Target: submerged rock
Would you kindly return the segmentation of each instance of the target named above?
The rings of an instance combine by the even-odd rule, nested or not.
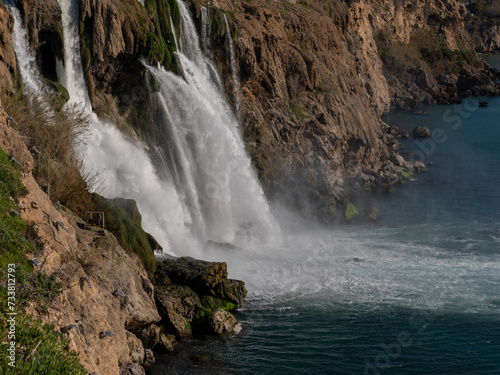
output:
[[[429,129],[426,127],[418,126],[413,129],[413,137],[416,138],[429,138],[431,137],[431,133]]]

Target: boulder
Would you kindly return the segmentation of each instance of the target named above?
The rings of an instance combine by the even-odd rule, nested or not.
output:
[[[145,354],[143,366],[145,367],[149,367],[155,364],[156,361],[154,355],[153,351],[150,349],[145,349]]]
[[[198,260],[188,257],[175,259],[168,259],[158,263],[155,278],[160,279],[167,277],[173,284],[185,285],[201,297],[206,296],[210,296],[228,302],[232,308],[240,307],[243,303],[247,292],[242,281],[227,279],[227,264],[224,262],[216,263]]]
[[[233,333],[238,323],[236,318],[230,313],[222,309],[218,309],[214,311],[209,313],[205,316],[203,325],[204,329],[207,334],[217,335],[221,336],[222,335]]]
[[[393,136],[398,139],[401,138],[405,138],[403,139],[409,138],[409,132],[400,128],[397,126],[389,126],[388,131],[387,129],[387,134],[389,134]]]
[[[152,349],[158,344],[160,340],[161,328],[154,324],[151,324],[151,325],[146,328],[145,328],[138,333],[138,336],[140,340],[143,344],[145,348]]]
[[[146,375],[146,373],[143,367],[136,363],[131,362],[120,366],[120,370],[119,375]]]
[[[145,352],[144,349],[142,342],[135,335],[130,332],[127,331],[126,334],[127,339],[127,343],[129,347],[130,353],[129,351],[130,360],[135,363],[142,365],[144,361]]]
[[[162,318],[162,323],[168,332],[172,332],[179,338],[190,336],[192,334],[191,323],[197,311],[201,309],[200,299],[196,293],[188,287],[174,284],[166,286],[157,286],[155,290],[155,296],[158,310]]]
[[[175,347],[176,342],[176,338],[174,335],[161,333],[160,336],[160,340],[158,344],[158,345],[162,350],[169,351],[173,351]]]
[[[426,127],[418,126],[413,129],[413,137],[416,138],[429,138],[431,137],[431,133],[429,129]]]

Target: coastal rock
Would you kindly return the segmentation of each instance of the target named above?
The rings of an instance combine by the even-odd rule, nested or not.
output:
[[[189,337],[192,333],[191,323],[195,316],[195,312],[201,308],[200,300],[197,294],[188,287],[174,284],[166,286],[158,286],[155,290],[155,297],[159,312],[162,317],[162,323],[168,331],[174,333],[178,338]]]
[[[160,339],[159,343],[160,349],[167,351],[173,351],[175,348],[176,341],[176,337],[174,335],[161,333],[160,335]]]
[[[233,305],[233,308],[240,307],[243,303],[247,292],[245,288],[244,283],[238,280],[229,280],[227,276],[227,265],[225,262],[215,263],[198,260],[188,257],[164,260],[158,264],[156,273],[160,279],[165,274],[172,283],[187,286],[199,296],[210,296]]]
[[[160,342],[161,328],[154,324],[152,324],[139,332],[138,333],[138,337],[143,344],[145,348],[150,349],[152,349]]]
[[[431,133],[429,129],[426,127],[418,126],[413,129],[413,137],[416,138],[429,138],[431,137]]]
[[[409,132],[406,130],[404,130],[396,126],[390,126],[387,131],[387,134],[389,134],[395,137],[396,138],[402,138],[404,139],[409,138]]]
[[[207,314],[204,319],[204,328],[206,333],[221,336],[227,334],[233,333],[238,323],[236,318],[230,313],[222,309],[218,309],[214,311]]]

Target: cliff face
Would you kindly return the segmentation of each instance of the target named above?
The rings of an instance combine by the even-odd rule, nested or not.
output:
[[[2,2],[0,5],[0,83],[7,88],[11,88],[14,82],[13,78],[17,71],[17,67],[14,49],[13,49],[11,36],[14,23],[13,17],[8,12]]]
[[[377,2],[365,1],[338,2],[314,1],[233,1],[219,0],[211,3],[211,17],[220,20],[219,8],[228,14],[236,46],[241,83],[240,95],[244,137],[250,154],[268,193],[282,196],[293,190],[299,194],[291,195],[289,201],[304,200],[305,196],[313,206],[329,212],[342,205],[342,197],[353,197],[352,191],[363,191],[396,186],[407,172],[411,173],[423,166],[405,163],[398,155],[399,146],[395,138],[388,134],[379,116],[392,108],[411,109],[423,103],[460,101],[460,97],[476,94],[499,94],[499,89],[491,82],[497,75],[471,52],[472,46],[464,28],[467,10],[463,4],[449,0],[428,2],[402,1]],[[225,52],[224,37],[216,39],[214,55],[226,79],[230,81]],[[451,85],[445,85],[439,80],[448,73],[452,74]],[[194,10],[198,13],[203,1],[194,1]],[[483,81],[473,81],[479,76],[488,77]],[[475,82],[467,87],[458,82]]]
[[[42,74],[48,79],[53,81],[57,81],[56,60],[64,61],[63,55],[64,51],[63,46],[63,32],[61,16],[61,11],[57,0],[47,0],[43,1],[31,0],[19,0],[18,6],[24,18],[30,45],[36,57],[38,65]]]

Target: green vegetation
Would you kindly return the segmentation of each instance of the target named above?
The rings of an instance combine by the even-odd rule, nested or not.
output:
[[[384,64],[384,69],[388,72],[404,80],[409,80],[409,67],[422,67],[426,72],[432,76],[436,76],[441,74],[458,73],[462,65],[467,64],[477,67],[481,66],[482,62],[476,53],[464,42],[459,50],[451,50],[448,45],[444,37],[437,32],[432,30],[427,30],[416,33],[408,44],[395,42],[385,30],[380,30],[375,36],[379,54]]]
[[[6,340],[2,343],[0,353],[0,368],[2,373],[9,374],[38,375],[42,374],[47,375],[86,375],[88,371],[78,362],[78,354],[67,349],[68,341],[61,339],[61,334],[55,331],[53,326],[48,325],[44,325],[39,321],[32,320],[30,316],[23,311],[17,311],[16,319],[15,346],[16,358],[15,365],[13,368],[8,364],[12,361],[7,358],[8,354],[7,349],[9,344]],[[7,296],[6,289],[0,288],[1,299],[0,317],[0,321],[5,322],[12,316],[6,316],[7,306],[6,307]],[[0,337],[6,338],[8,329],[7,324],[0,324]]]
[[[83,375],[87,373],[84,368],[78,361],[77,353],[67,351],[67,341],[61,341],[61,335],[55,332],[51,326],[42,326],[39,321],[34,321],[20,308],[30,301],[37,301],[43,303],[49,303],[60,293],[61,285],[56,279],[56,275],[49,276],[41,272],[33,275],[32,269],[27,260],[26,253],[36,254],[44,247],[38,240],[38,235],[35,227],[27,223],[12,210],[19,210],[15,203],[19,198],[27,194],[27,190],[21,182],[21,174],[15,161],[10,159],[4,151],[0,149],[0,279],[7,280],[7,264],[16,264],[15,270],[16,282],[16,321],[15,340],[11,338],[15,345],[16,359],[13,367],[9,364],[13,361],[7,357],[10,341],[5,340],[9,326],[5,323],[0,324],[0,335],[3,339],[0,350],[0,368],[3,373],[21,374],[74,375]],[[0,321],[5,322],[13,316],[6,316],[7,312],[12,312],[7,305],[8,298],[6,285],[0,285]]]
[[[172,28],[179,37],[180,33],[180,11],[177,4],[174,0],[146,0],[146,7],[149,14],[153,16],[155,27],[155,34],[147,32],[148,58],[151,61],[158,61],[164,65],[167,70],[170,70],[179,73],[179,68],[174,53],[178,48],[175,44],[175,37],[172,33]],[[171,24],[170,19],[170,15],[172,16],[173,28]]]
[[[24,137],[29,140],[31,145],[39,149],[39,155],[35,156],[34,176],[41,187],[45,189],[52,201],[57,201],[69,207],[80,216],[91,207],[90,196],[87,189],[92,189],[92,184],[96,182],[96,177],[87,173],[84,180],[81,175],[79,169],[85,174],[84,165],[78,163],[73,154],[73,146],[81,141],[88,128],[88,119],[80,112],[75,112],[70,109],[57,109],[58,105],[54,101],[44,102],[39,97],[25,98],[20,87],[16,92],[12,93],[3,92],[2,101],[5,111],[16,120],[15,128]],[[54,111],[48,111],[47,106],[51,106]],[[85,182],[85,178],[89,183]]]
[[[154,273],[156,266],[156,261],[154,255],[154,250],[162,248],[152,236],[144,231],[141,226],[142,218],[137,208],[135,201],[124,199],[105,199],[94,193],[93,198],[95,209],[105,213],[105,225],[106,229],[113,233],[122,247],[127,251],[134,253],[138,256],[146,270],[150,273]]]
[[[347,199],[345,199],[343,203],[344,207],[344,211],[345,219],[349,222],[351,222],[357,218],[358,218],[359,214],[359,213],[354,204],[352,203]]]
[[[413,174],[410,172],[404,172],[403,171],[402,176],[405,180],[409,180],[413,178]]]
[[[297,117],[301,119],[305,118],[306,116],[303,109],[299,104],[292,100],[289,100],[289,107],[291,112]]]

